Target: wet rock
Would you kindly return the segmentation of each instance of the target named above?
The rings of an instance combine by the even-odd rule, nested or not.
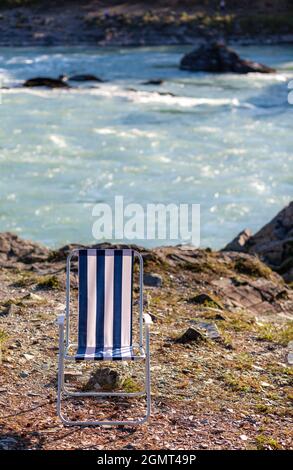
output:
[[[108,368],[101,368],[96,370],[92,375],[87,383],[85,387],[86,390],[97,390],[101,389],[108,390],[112,390],[117,388],[121,385],[122,381],[118,371],[112,369]]]
[[[238,54],[230,48],[221,43],[215,42],[207,44],[201,46],[197,49],[185,55],[180,62],[180,69],[191,71],[201,71],[217,73],[233,72],[234,73],[244,74],[252,72],[265,73],[273,73],[275,70],[265,65],[240,58]]]
[[[170,92],[159,92],[157,93],[161,96],[166,96],[175,97],[176,95],[174,93]]]
[[[90,74],[77,74],[79,75],[74,75],[69,77],[68,80],[71,81],[82,82],[93,81],[101,83],[102,83],[105,81],[100,78],[94,75]]]
[[[191,327],[190,327],[179,337],[176,340],[177,343],[186,344],[184,343],[197,342],[205,341],[206,339],[205,335],[202,332],[195,328]]]
[[[163,283],[162,277],[158,274],[154,273],[145,273],[144,276],[143,281],[145,286],[152,287],[162,287],[162,283]]]
[[[163,84],[164,82],[164,80],[160,79],[152,79],[148,80],[142,83],[142,85],[151,85],[158,86]]]
[[[241,232],[230,242],[224,247],[222,251],[231,251],[242,252],[247,241],[251,238],[252,234],[251,230],[250,229],[246,229]]]
[[[37,87],[58,88],[70,88],[70,86],[65,81],[63,76],[62,76],[58,78],[57,79],[48,77],[37,77],[30,79],[26,80],[23,85],[25,87]]]

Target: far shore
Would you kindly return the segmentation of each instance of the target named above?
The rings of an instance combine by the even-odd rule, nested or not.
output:
[[[78,45],[124,47],[184,45],[196,45],[199,41],[221,39],[233,44],[249,45],[270,44],[284,44],[293,42],[293,16],[287,9],[281,10],[272,4],[270,8],[255,11],[251,13],[240,7],[221,11],[217,8],[211,9],[200,5],[191,9],[187,2],[171,2],[168,8],[162,1],[152,5],[148,2],[133,4],[114,2],[97,2],[89,0],[59,2],[40,0],[29,1],[27,6],[14,6],[20,4],[27,5],[27,0],[17,2],[7,0],[0,7],[0,47],[74,46]]]

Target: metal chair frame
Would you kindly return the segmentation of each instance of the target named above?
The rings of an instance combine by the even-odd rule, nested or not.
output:
[[[75,356],[69,355],[69,349],[78,345],[70,342],[70,284],[71,262],[73,256],[78,256],[79,249],[75,249],[67,256],[66,273],[66,304],[65,315],[63,314],[58,316],[59,334],[58,382],[57,401],[57,413],[62,422],[68,426],[73,426],[134,425],[142,424],[149,418],[151,411],[151,389],[150,366],[150,327],[152,323],[150,315],[143,313],[143,259],[140,253],[134,250],[133,251],[134,256],[138,258],[140,267],[139,276],[139,283],[140,287],[139,292],[139,349],[141,354],[134,356],[135,360],[145,360],[145,375],[144,390],[136,392],[110,392],[106,391],[96,392],[73,392],[68,390],[64,383],[64,364],[66,360],[75,360]],[[116,421],[97,420],[83,421],[73,420],[65,418],[62,412],[62,397],[107,397],[111,396],[116,397],[136,397],[146,395],[146,414],[141,418],[132,420]],[[101,362],[106,362],[106,359]]]

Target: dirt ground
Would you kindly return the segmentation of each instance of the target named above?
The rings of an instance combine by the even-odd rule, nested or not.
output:
[[[5,449],[270,449],[292,449],[292,369],[287,362],[289,340],[293,339],[292,307],[293,303],[292,289],[276,274],[252,256],[233,253],[219,253],[208,250],[188,250],[181,248],[165,248],[143,252],[146,272],[158,274],[162,287],[145,287],[145,305],[153,320],[151,335],[152,413],[149,422],[138,427],[128,426],[116,428],[65,428],[56,416],[56,383],[58,348],[58,329],[55,317],[63,310],[65,299],[65,256],[70,247],[54,252],[6,234],[0,241],[0,336],[2,356],[0,387],[0,448]],[[144,416],[144,400],[135,398],[123,399],[75,399],[64,403],[64,412],[73,418],[128,419],[132,416]],[[66,367],[66,382],[80,389],[96,384],[93,375],[99,367],[118,369],[120,382],[115,386],[127,391],[135,391],[141,386],[143,369],[141,364],[71,364]],[[176,340],[189,328],[195,328],[200,334],[197,340],[182,344]],[[72,309],[76,312],[77,279],[74,268],[71,281],[73,294]]]

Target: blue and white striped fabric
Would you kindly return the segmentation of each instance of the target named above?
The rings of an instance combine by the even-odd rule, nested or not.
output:
[[[108,249],[102,250],[88,249],[79,251],[79,309],[78,332],[78,348],[75,360],[126,360],[133,359],[132,336],[132,301],[133,269],[133,251],[128,249],[118,250]]]

